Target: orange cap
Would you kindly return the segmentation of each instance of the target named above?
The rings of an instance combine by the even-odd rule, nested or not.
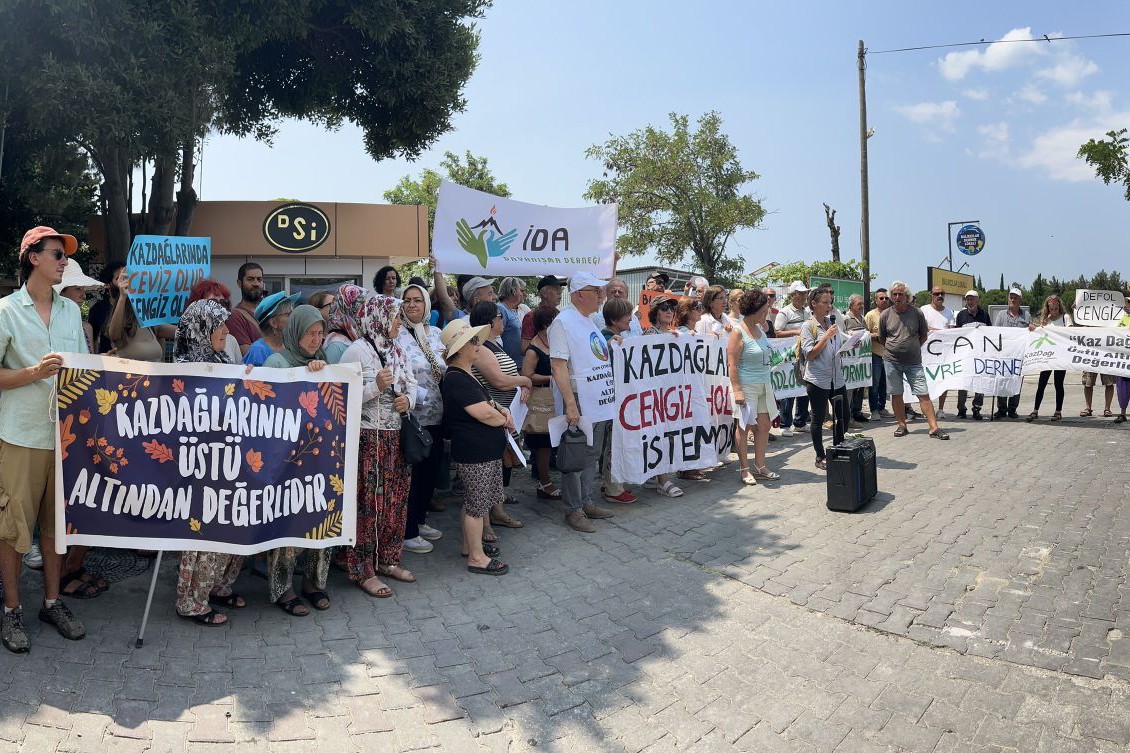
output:
[[[71,235],[56,232],[53,228],[45,226],[38,226],[27,231],[22,239],[19,255],[21,260],[27,252],[30,246],[45,238],[58,238],[64,243],[64,251],[67,256],[71,256],[77,251],[78,245],[77,239]]]

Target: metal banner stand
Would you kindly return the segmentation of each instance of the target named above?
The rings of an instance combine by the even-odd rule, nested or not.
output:
[[[144,635],[151,606],[156,583],[163,556],[163,551],[158,551],[154,564],[153,572],[138,636],[135,642],[135,648],[142,648],[144,641]]]

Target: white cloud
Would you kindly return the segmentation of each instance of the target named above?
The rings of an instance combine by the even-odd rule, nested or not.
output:
[[[1009,126],[1007,122],[999,122],[980,126],[979,125],[978,130],[988,141],[1000,143],[1007,142],[1009,138]]]
[[[946,79],[959,81],[976,68],[991,72],[1016,67],[1029,60],[1045,54],[1044,46],[1034,43],[1014,42],[1032,38],[1031,27],[1024,27],[1009,31],[1000,39],[990,44],[982,50],[975,49],[949,53],[938,61],[939,70]]]
[[[1000,122],[981,125],[977,129],[983,138],[984,145],[982,149],[976,152],[969,152],[982,159],[993,159],[1008,163],[1011,157],[1010,140],[1010,131],[1008,122]]]
[[[1055,65],[1037,71],[1036,76],[1053,82],[1065,87],[1076,86],[1082,79],[1099,72],[1099,67],[1094,62],[1083,57],[1069,53],[1061,54]]]
[[[1113,106],[1113,96],[1112,92],[1105,90],[1097,90],[1090,95],[1087,95],[1080,91],[1078,91],[1068,94],[1066,98],[1068,103],[1101,113],[1109,112]]]
[[[1093,169],[1076,156],[1080,146],[1092,138],[1104,138],[1107,131],[1123,128],[1130,119],[1130,111],[1116,113],[1107,113],[1088,119],[1077,119],[1066,125],[1053,128],[1037,136],[1033,141],[1030,150],[1019,156],[1015,164],[1021,168],[1041,170],[1054,180],[1077,182],[1095,179]]]
[[[1019,99],[1035,104],[1041,104],[1049,98],[1033,84],[1027,83],[1021,90],[1017,92],[1015,96]]]
[[[986,101],[989,97],[989,92],[985,89],[968,89],[963,92],[964,96],[970,99],[980,101]]]
[[[951,132],[954,130],[953,122],[960,116],[960,110],[956,102],[952,100],[941,102],[923,102],[910,105],[895,106],[895,110],[912,122]]]

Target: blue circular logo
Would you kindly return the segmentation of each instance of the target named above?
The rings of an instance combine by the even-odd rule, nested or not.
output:
[[[608,350],[603,336],[596,332],[590,333],[590,346],[593,353],[600,361],[608,361]]]
[[[965,254],[971,256],[975,256],[984,249],[986,240],[984,232],[978,226],[969,224],[961,227],[957,234],[956,243],[960,251]]]

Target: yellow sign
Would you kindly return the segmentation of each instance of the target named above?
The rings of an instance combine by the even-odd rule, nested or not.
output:
[[[975,288],[975,280],[973,276],[935,267],[928,267],[928,283],[927,290],[931,290],[935,287],[939,287],[946,293],[962,296],[970,290]]]

